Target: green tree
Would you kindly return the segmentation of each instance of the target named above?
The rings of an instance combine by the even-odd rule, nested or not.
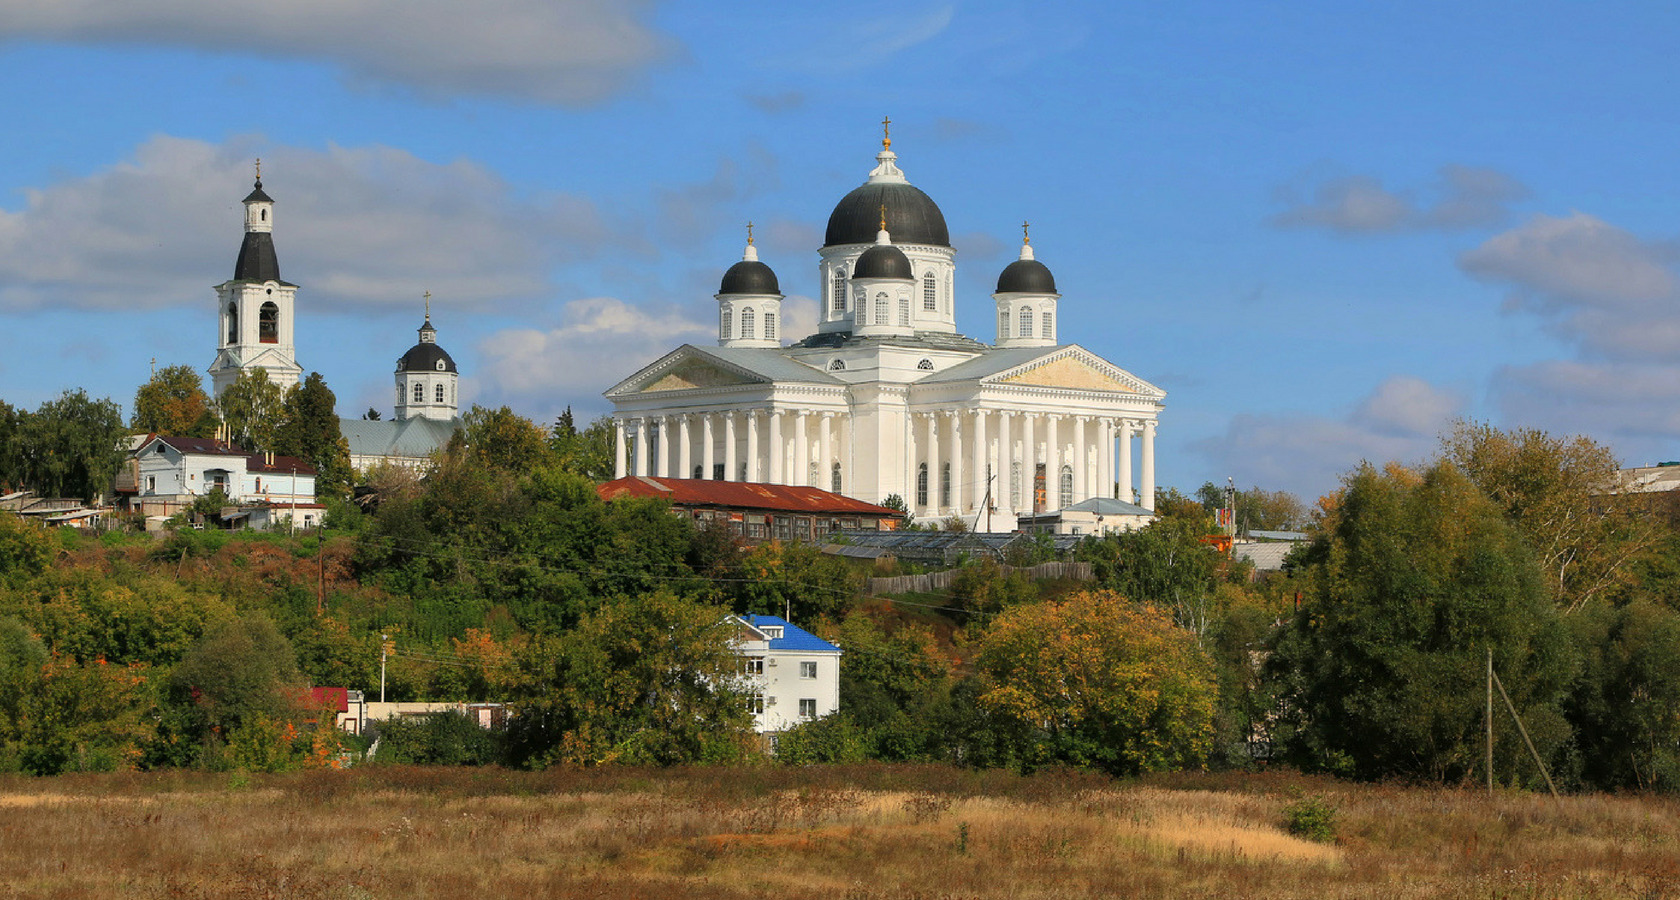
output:
[[[1105,535],[1099,539],[1083,541],[1075,551],[1077,559],[1091,563],[1097,585],[1138,602],[1153,604],[1170,610],[1179,623],[1200,635],[1208,629],[1215,611],[1211,602],[1220,560],[1219,551],[1200,541],[1206,533],[1203,520],[1197,517],[1173,516],[1162,518],[1142,529]]]
[[[44,495],[93,498],[109,490],[124,454],[123,442],[126,433],[117,404],[107,399],[93,401],[83,390],[65,391],[58,400],[45,402],[33,413],[19,417],[15,437],[19,472],[18,481]]]
[[[135,432],[154,433],[167,436],[212,437],[218,425],[211,400],[202,388],[202,381],[197,371],[187,365],[174,365],[156,371],[148,382],[142,385],[137,391],[129,427]]]
[[[0,586],[9,582],[20,583],[42,573],[50,562],[53,550],[53,542],[40,525],[8,513],[0,513]]]
[[[1286,717],[1281,735],[1298,764],[1362,778],[1404,777],[1448,781],[1477,777],[1483,755],[1485,665],[1487,651],[1542,754],[1552,758],[1571,736],[1559,708],[1576,665],[1569,638],[1549,599],[1531,550],[1501,510],[1452,465],[1439,464],[1421,473],[1393,467],[1382,473],[1366,464],[1350,476],[1304,558],[1302,604],[1271,658],[1272,673],[1283,680]],[[1499,744],[1501,771],[1533,774],[1508,728]]]
[[[1560,438],[1531,428],[1505,432],[1484,424],[1459,421],[1442,440],[1444,461],[1458,468],[1517,525],[1535,552],[1555,602],[1571,612],[1627,583],[1636,559],[1659,540],[1660,531],[1641,498],[1610,494],[1618,467],[1609,449],[1585,437]]]
[[[283,418],[286,400],[285,392],[269,380],[265,369],[258,367],[240,372],[235,381],[224,390],[217,400],[218,411],[227,428],[230,442],[251,453],[274,451],[277,430]]]
[[[1568,702],[1568,715],[1576,730],[1576,757],[1582,761],[1582,776],[1589,785],[1602,790],[1625,789],[1673,791],[1680,788],[1680,678],[1680,612],[1643,600],[1637,600],[1619,609],[1596,603],[1569,620],[1584,658],[1582,672]]]
[[[1061,763],[1095,767],[1120,775],[1201,766],[1211,747],[1215,693],[1213,668],[1192,634],[1173,624],[1169,614],[1155,607],[1136,604],[1112,592],[1094,591],[1074,595],[1064,601],[1016,606],[999,615],[979,638],[975,666],[985,681],[979,704],[1003,724],[1018,748],[1018,758],[1029,763]]]
[[[0,400],[0,488],[9,489],[23,483],[23,457],[20,442],[22,421],[25,413]]]
[[[352,476],[347,441],[342,434],[336,409],[336,397],[319,373],[311,372],[300,386],[286,393],[280,421],[274,433],[272,449],[277,453],[299,457],[316,469],[316,497],[348,497]]]
[[[262,615],[245,615],[218,623],[189,651],[168,677],[167,692],[173,715],[167,720],[178,731],[169,736],[180,743],[186,757],[214,766],[219,764],[222,751],[230,737],[243,726],[261,728],[267,723],[286,722],[297,715],[303,683],[291,645],[270,620]]]
[[[596,481],[610,480],[614,473],[614,423],[610,416],[601,416],[580,432],[572,424],[570,407],[558,419],[549,441],[550,449],[557,466]]]
[[[841,558],[824,553],[816,546],[802,542],[772,540],[761,543],[743,552],[737,580],[733,584],[734,607],[739,612],[780,616],[791,615],[792,621],[810,623],[821,617],[836,617],[850,607],[861,586],[857,573]]]
[[[739,754],[749,734],[750,720],[743,695],[736,685],[740,662],[729,644],[734,632],[723,608],[699,603],[662,591],[603,607],[586,616],[573,632],[534,641],[520,659],[523,673],[510,734],[514,760],[526,765],[626,763],[674,764],[717,760]]]
[[[492,409],[474,405],[464,417],[464,429],[455,436],[466,453],[480,465],[515,473],[528,472],[548,462],[549,449],[547,439],[542,430],[530,420],[516,414],[508,406]],[[452,440],[451,447],[456,447],[456,440]]]

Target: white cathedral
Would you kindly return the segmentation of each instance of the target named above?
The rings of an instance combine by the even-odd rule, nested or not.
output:
[[[299,385],[303,370],[297,361],[294,328],[297,285],[281,280],[272,232],[275,201],[263,190],[259,169],[254,188],[244,199],[244,234],[232,278],[216,286],[219,345],[210,370],[214,394],[218,398],[244,372],[261,368],[270,381],[284,390]],[[393,420],[340,419],[340,427],[349,444],[352,467],[363,469],[381,460],[412,466],[424,465],[460,426],[457,395],[459,372],[453,359],[436,341],[436,330],[431,321],[427,294],[425,321],[418,331],[418,342],[397,361],[395,375],[396,400]]]
[[[997,336],[990,346],[957,331],[954,255],[943,214],[899,169],[889,134],[865,183],[841,199],[830,216],[819,258],[821,318],[816,333],[783,347],[780,334],[782,296],[776,275],[758,256],[750,234],[743,258],[724,273],[718,293],[720,338],[715,348],[685,344],[605,392],[615,409],[617,475],[710,479],[819,487],[875,503],[897,494],[922,519],[959,516],[986,530],[988,513],[1010,531],[1019,515],[1063,509],[1093,498],[1115,497],[1154,510],[1156,427],[1165,392],[1074,343],[1060,343],[1055,281],[1024,235],[1019,258],[1001,271],[994,294]]]

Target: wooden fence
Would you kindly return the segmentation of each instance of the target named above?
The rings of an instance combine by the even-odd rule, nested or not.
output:
[[[938,572],[914,575],[874,578],[868,579],[868,590],[871,595],[894,594],[917,592],[923,593],[948,589],[961,569],[950,569]],[[1091,580],[1093,576],[1091,563],[1078,562],[1047,562],[1029,567],[1014,567],[1000,564],[997,568],[1001,574],[1006,575],[1019,571],[1026,573],[1032,580],[1066,579],[1081,580]]]

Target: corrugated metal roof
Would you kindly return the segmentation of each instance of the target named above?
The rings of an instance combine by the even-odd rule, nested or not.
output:
[[[896,510],[867,503],[817,488],[757,483],[719,481],[699,479],[655,478],[643,476],[627,476],[598,486],[598,493],[606,502],[621,497],[663,497],[677,505],[776,510],[819,515],[862,515],[894,517],[901,514]]]
[[[1251,561],[1258,571],[1281,571],[1285,556],[1298,545],[1292,542],[1267,541],[1269,542],[1238,542],[1233,545],[1233,556]]]
[[[1066,510],[1090,512],[1104,516],[1119,515],[1142,516],[1154,516],[1154,513],[1138,505],[1112,498],[1104,497],[1094,497],[1068,506]]]
[[[780,626],[783,630],[781,638],[773,638],[768,641],[771,650],[782,650],[816,652],[841,652],[841,648],[775,616],[750,614],[740,617],[755,629]]]
[[[238,447],[214,438],[204,438],[160,436],[156,439],[179,452],[201,455],[246,456],[246,452]]]
[[[404,420],[384,420],[374,421],[346,418],[340,419],[340,430],[346,439],[351,455],[357,457],[378,457],[382,456],[416,458],[426,457],[445,446],[454,432],[463,426],[462,419],[438,420],[417,417]]]

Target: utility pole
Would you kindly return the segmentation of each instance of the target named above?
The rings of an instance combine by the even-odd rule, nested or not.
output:
[[[1493,671],[1491,644],[1487,649],[1486,688],[1486,763],[1487,783],[1490,800],[1494,793],[1493,744]]]
[[[289,518],[289,534],[295,535],[296,531],[296,509],[297,505],[296,490],[296,477],[297,471],[295,463],[291,466],[291,512]]]
[[[324,523],[317,525],[319,574],[318,589],[317,616],[321,615],[324,610],[324,596],[325,580],[324,567],[325,563],[324,556],[325,544]]]
[[[380,689],[380,701],[383,705],[385,701],[386,671],[386,662],[389,646],[389,639],[388,634],[382,634]]]

